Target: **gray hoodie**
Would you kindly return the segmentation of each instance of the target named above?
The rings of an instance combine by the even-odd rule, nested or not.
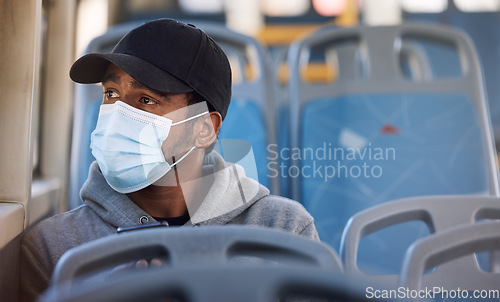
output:
[[[95,161],[90,168],[89,176],[81,191],[81,195],[84,205],[65,213],[60,214],[42,221],[26,233],[21,242],[21,260],[20,301],[32,301],[48,287],[53,270],[58,260],[67,250],[93,240],[116,233],[117,227],[125,227],[154,222],[154,218],[140,208],[125,195],[115,191],[108,185]],[[204,170],[214,170],[210,175],[213,182],[202,204],[192,214],[190,210],[191,219],[184,226],[199,225],[247,224],[276,228],[319,240],[313,219],[298,202],[281,197],[270,195],[268,189],[247,177],[240,166],[226,163],[218,153],[212,152],[206,158]]]

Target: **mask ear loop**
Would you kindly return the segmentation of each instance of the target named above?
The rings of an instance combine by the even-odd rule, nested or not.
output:
[[[180,162],[195,149],[195,146],[194,146],[189,150],[177,161],[175,161],[175,157],[173,156],[172,155],[172,160],[173,164],[170,166],[174,168],[174,170],[176,178],[177,186],[180,186],[180,183],[178,174],[177,170],[176,165]],[[199,114],[186,119],[175,123],[172,123],[171,126],[172,126],[184,123],[209,113],[210,112],[206,111]]]
[[[172,156],[172,162],[173,162],[171,166],[172,168],[173,166],[174,170],[176,177],[177,185],[180,186],[180,182],[179,182],[177,170],[176,165],[189,155],[195,148],[195,146],[194,146],[189,150],[178,160],[174,162],[175,158],[176,157]]]
[[[171,167],[173,167],[176,180],[176,183],[177,187],[180,187],[180,183],[178,174],[177,167],[175,165],[171,165]],[[175,158],[173,155],[172,158],[172,162],[175,163],[177,162],[175,162]]]
[[[184,123],[199,117],[209,113],[210,112],[206,111],[204,112],[199,114],[186,119],[175,123],[172,123],[171,126],[174,126],[179,124]]]

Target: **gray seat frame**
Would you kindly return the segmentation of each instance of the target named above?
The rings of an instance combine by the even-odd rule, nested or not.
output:
[[[156,301],[160,298],[176,298],[181,301],[188,302],[206,302],[210,301],[231,302],[235,301],[248,302],[266,302],[277,301],[276,297],[294,297],[302,295],[317,297],[322,301],[365,301],[365,288],[335,271],[308,267],[267,267],[263,266],[245,267],[226,267],[204,266],[202,267],[159,269],[139,272],[119,278],[109,279],[105,283],[90,287],[80,287],[70,292],[62,292],[56,287],[49,290],[43,297],[42,302],[80,302],[87,301],[102,302],[125,301]],[[375,299],[369,299],[375,302],[381,300]]]
[[[496,221],[482,222],[470,225],[465,225],[450,229],[416,241],[408,250],[406,254],[400,279],[400,285],[413,290],[421,290],[424,286],[435,287],[441,287],[447,290],[454,290],[458,288],[469,291],[480,290],[499,290],[500,278],[500,273],[486,272],[480,269],[477,264],[473,253],[496,250],[500,252],[500,220]],[[433,272],[424,275],[424,272],[436,266],[438,267]]]
[[[357,257],[359,245],[363,237],[380,230],[400,223],[418,220],[425,222],[432,233],[440,233],[458,226],[471,224],[478,220],[485,219],[500,219],[500,198],[491,196],[447,195],[443,196],[426,196],[407,198],[384,203],[365,210],[354,215],[348,222],[344,231],[341,243],[340,254],[346,273],[365,280],[395,287],[398,283],[399,275],[368,275],[360,271],[357,262]],[[469,261],[475,256],[471,255]]]
[[[103,268],[112,267],[125,263],[141,259],[160,258],[166,259],[168,266],[174,268],[192,267],[209,265],[222,266],[229,264],[236,257],[245,257],[256,258],[285,265],[296,265],[329,269],[339,272],[343,271],[342,265],[336,253],[326,244],[279,230],[255,226],[226,225],[222,226],[184,227],[173,228],[165,227],[146,230],[140,230],[108,236],[85,244],[70,250],[64,254],[58,262],[52,276],[51,285],[59,285],[63,283],[69,285],[80,277]]]

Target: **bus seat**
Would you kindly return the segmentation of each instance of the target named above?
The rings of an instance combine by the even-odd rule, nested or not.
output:
[[[0,205],[0,230],[2,230],[0,237],[0,268],[1,266],[0,275],[0,295],[4,301],[17,301],[18,293],[19,263],[20,235],[24,228],[25,213],[24,206],[18,203],[8,203],[2,202]]]
[[[254,179],[258,181],[263,185],[271,189],[276,190],[276,188],[272,188],[271,184],[273,180],[270,179],[267,167],[268,161],[268,157],[267,146],[269,141],[268,136],[268,130],[266,126],[266,117],[263,110],[259,104],[253,100],[233,97],[230,104],[226,117],[222,124],[218,138],[221,139],[242,139],[248,141],[252,147],[258,169],[256,177]]]
[[[347,47],[336,49],[335,52],[336,57],[334,67],[328,59],[315,64],[325,66],[322,70],[332,70],[332,78],[320,72],[319,80],[308,78],[307,73],[303,74],[304,80],[309,83],[325,83],[330,84],[335,81],[340,74],[343,80],[350,78],[355,80],[366,67],[359,67],[366,64],[366,63],[359,48],[347,45]],[[284,149],[290,148],[289,129],[289,113],[290,109],[289,98],[288,83],[283,84],[279,72],[279,68],[286,63],[286,60],[288,48],[274,51],[274,68],[277,74],[275,76],[275,97],[278,125],[278,136],[277,140],[278,148],[277,152]],[[428,79],[432,76],[431,69],[426,54],[422,49],[421,45],[409,42],[404,42],[401,47],[401,70],[406,78],[417,80]],[[280,175],[281,179],[280,186],[280,194],[287,197],[291,197],[290,186],[290,177],[284,177]],[[288,166],[291,163],[280,156],[278,162]],[[337,28],[333,24],[319,28],[322,30]],[[317,53],[325,52],[324,48],[320,51],[316,50]],[[321,56],[319,53],[315,56]]]
[[[389,286],[396,287],[403,262],[405,252],[414,242],[423,237],[428,238],[428,234],[440,233],[458,226],[470,224],[480,220],[489,219],[500,219],[500,198],[491,196],[451,195],[442,195],[440,196],[423,196],[400,199],[380,204],[357,213],[350,219],[344,231],[341,246],[340,254],[347,273],[371,282],[383,283]],[[427,234],[417,233],[413,229],[420,226],[416,222],[424,224],[427,230]],[[380,259],[391,257],[392,271],[382,266],[385,262]],[[384,242],[379,238],[372,235],[380,231],[385,233]],[[372,245],[365,244],[364,240],[376,242]],[[382,248],[375,248],[371,246],[377,246]],[[370,253],[371,259],[367,257]]]
[[[274,107],[270,105],[270,90],[268,78],[268,72],[267,56],[260,44],[254,39],[248,36],[234,32],[220,25],[208,24],[198,25],[217,42],[226,53],[231,62],[233,71],[233,78],[240,79],[233,83],[232,103],[229,109],[228,119],[223,123],[219,137],[223,139],[243,139],[251,143],[256,160],[258,172],[258,180],[274,192],[278,191],[278,179],[268,177],[267,167],[268,161],[267,144],[275,141],[274,128]],[[87,178],[90,165],[94,159],[90,149],[90,135],[95,127],[102,97],[102,89],[97,85],[86,85],[76,84],[75,95],[73,138],[71,157],[69,208],[75,208],[81,204],[79,193],[82,186]],[[85,53],[96,52],[110,52],[116,43],[128,32],[141,23],[135,22],[113,26],[104,34],[94,39],[88,46]]]
[[[90,242],[70,250],[64,254],[58,262],[52,276],[51,285],[67,284],[69,289],[72,282],[90,273],[94,273],[126,263],[142,259],[160,258],[164,260],[168,267],[177,268],[185,268],[211,265],[217,267],[243,264],[247,266],[246,260],[250,266],[257,264],[288,266],[313,267],[342,272],[343,268],[337,255],[328,245],[285,232],[273,229],[253,226],[229,225],[225,226],[206,226],[198,228],[158,228],[134,231],[113,235]]]
[[[358,77],[363,77],[362,71],[367,70],[365,59],[361,49],[351,44],[347,43],[346,47],[335,47],[335,59],[327,58],[328,49],[315,49],[315,54],[309,54],[310,57],[315,56],[321,58],[311,58],[310,61],[320,61],[317,63],[309,62],[306,67],[312,64],[323,66],[322,70],[330,70],[329,74],[322,73],[316,78],[309,78],[307,73],[303,73],[304,81],[308,83],[321,83],[330,84],[337,80],[339,75],[342,76],[342,80],[350,79],[354,80]],[[278,125],[278,152],[286,148],[290,148],[289,137],[289,112],[290,108],[287,83],[283,84],[279,73],[282,66],[286,64],[286,55],[289,48],[274,50],[274,68],[276,72],[275,79],[275,94]],[[430,79],[432,75],[430,64],[428,60],[427,55],[422,46],[416,43],[402,41],[400,54],[401,68],[404,77],[417,81],[424,79]],[[290,177],[284,177],[281,175],[280,191],[281,195],[290,197]],[[327,30],[337,27],[333,25],[329,25],[320,28],[319,30]],[[280,157],[279,161],[286,165],[290,163]]]
[[[404,13],[403,19],[412,22],[424,22],[455,27],[465,31],[471,38],[476,48],[484,73],[484,80],[486,88],[492,123],[496,141],[500,141],[500,87],[497,83],[500,73],[500,54],[499,50],[500,44],[500,37],[494,33],[500,29],[500,23],[497,12],[466,12],[459,10],[455,7],[450,6],[441,13]],[[491,29],[485,32],[485,28]]]
[[[291,45],[288,57],[291,74],[289,86],[290,108],[291,150],[295,156],[287,168],[292,180],[292,197],[302,202],[314,218],[321,239],[338,249],[343,229],[349,218],[361,210],[392,200],[406,197],[428,195],[471,194],[498,195],[499,190],[495,152],[480,66],[470,40],[462,33],[448,28],[418,24],[404,24],[400,26],[333,28],[320,30]],[[459,55],[462,73],[460,77],[436,79],[427,76],[411,77],[405,76],[400,65],[403,41],[415,42],[421,40],[452,45]],[[345,44],[358,49],[359,59],[342,63],[354,71],[344,77],[340,68],[336,82],[327,84],[307,83],[300,76],[301,67],[308,62],[312,49],[321,48],[332,54]],[[392,254],[397,249],[391,248],[381,265],[395,269]],[[400,233],[398,238],[403,238],[406,234]],[[425,227],[418,232],[425,233]]]
[[[339,302],[366,301],[365,288],[335,271],[309,267],[275,267],[271,266],[231,267],[217,267],[212,265],[186,268],[172,268],[145,270],[117,278],[110,278],[99,284],[91,286],[80,286],[72,291],[64,291],[64,287],[60,286],[50,288],[41,299],[42,302],[81,302],[88,301],[101,302],[156,301],[209,302],[215,301],[224,302],[238,301],[242,302],[301,301],[335,301]],[[369,301],[379,302],[383,300],[374,298]],[[390,299],[383,299],[388,302],[394,301]]]
[[[400,280],[400,285],[413,290],[419,290],[425,287],[432,288],[438,287],[442,292],[442,298],[451,299],[444,291],[455,291],[459,288],[463,291],[468,291],[470,296],[475,291],[485,290],[484,294],[496,292],[496,295],[488,297],[477,297],[485,299],[483,301],[497,301],[499,297],[498,292],[498,286],[500,282],[500,273],[494,273],[486,272],[480,269],[473,254],[485,251],[500,250],[500,221],[481,222],[469,225],[465,225],[450,229],[419,240],[412,245],[406,254]],[[427,271],[435,267],[434,271],[424,274]]]

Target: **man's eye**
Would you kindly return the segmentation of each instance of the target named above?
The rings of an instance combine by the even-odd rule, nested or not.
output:
[[[105,97],[108,99],[115,98],[119,97],[118,93],[114,91],[110,90],[106,90],[104,93]]]
[[[154,105],[158,103],[158,102],[153,99],[145,97],[142,97],[141,100],[141,102],[147,105]]]

